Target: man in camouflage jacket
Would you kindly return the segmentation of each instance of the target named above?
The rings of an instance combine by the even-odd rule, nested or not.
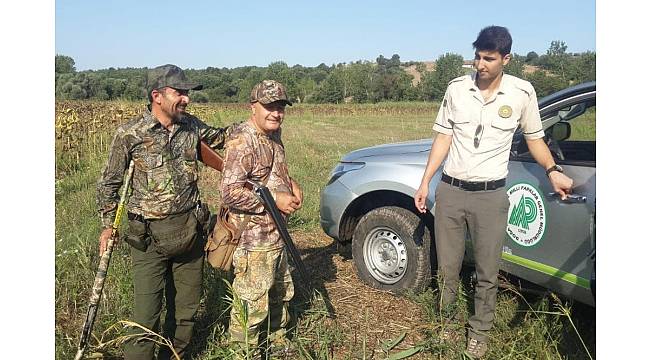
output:
[[[135,296],[134,301],[133,321],[157,332],[160,324],[163,294],[166,299],[167,310],[163,334],[172,340],[176,353],[183,356],[190,339],[201,295],[203,256],[203,235],[200,229],[207,211],[200,203],[198,186],[198,157],[201,139],[215,149],[222,149],[227,129],[213,128],[185,111],[189,101],[188,91],[201,89],[202,85],[190,82],[181,69],[173,65],[164,65],[150,70],[148,77],[148,96],[150,104],[142,114],[118,127],[111,146],[108,161],[97,186],[97,202],[104,229],[100,236],[100,255],[105,251],[118,201],[118,190],[123,184],[123,176],[132,160],[135,166],[132,183],[132,193],[128,205],[129,227],[126,240],[132,247],[133,275]],[[130,341],[125,347],[125,359],[154,359],[154,343],[150,341]],[[159,358],[169,358],[169,348],[161,348]]]
[[[233,216],[231,221],[238,227],[245,226],[238,246],[233,256],[235,278],[233,282],[234,297],[247,305],[243,307],[233,304],[229,329],[231,341],[249,349],[257,349],[260,326],[265,329],[268,320],[271,331],[269,338],[272,343],[284,345],[284,332],[289,319],[287,306],[294,293],[294,289],[287,261],[287,252],[272,217],[266,212],[260,199],[250,190],[245,187],[246,180],[251,180],[268,187],[280,211],[287,215],[299,209],[302,204],[302,192],[298,184],[289,177],[280,127],[284,118],[286,104],[291,105],[283,85],[276,81],[266,80],[254,86],[250,98],[252,114],[248,121],[241,124],[234,129],[225,146],[225,156],[221,187],[222,205],[230,207]],[[242,320],[248,318],[247,324]]]

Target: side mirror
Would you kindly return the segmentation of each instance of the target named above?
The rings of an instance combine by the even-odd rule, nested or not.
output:
[[[549,136],[556,141],[563,141],[571,137],[571,127],[569,123],[565,122],[558,122],[551,127]]]
[[[564,121],[572,119],[585,113],[587,107],[585,103],[580,103],[571,107],[567,112],[561,111],[560,114],[561,121]]]

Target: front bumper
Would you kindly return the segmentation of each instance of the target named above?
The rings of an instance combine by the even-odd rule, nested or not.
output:
[[[337,180],[323,189],[321,193],[320,204],[320,224],[325,233],[331,237],[339,240],[339,230],[341,221],[343,214],[348,206],[357,196],[349,189]]]

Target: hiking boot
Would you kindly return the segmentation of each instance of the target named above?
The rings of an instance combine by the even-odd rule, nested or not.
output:
[[[472,359],[478,359],[484,356],[488,350],[487,346],[487,342],[483,342],[473,338],[469,338],[468,341],[466,352]]]

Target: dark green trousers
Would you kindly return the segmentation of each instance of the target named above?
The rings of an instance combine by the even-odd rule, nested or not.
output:
[[[195,241],[193,247],[188,251],[179,255],[167,256],[156,250],[152,242],[144,252],[131,247],[133,271],[134,291],[134,298],[133,321],[160,334],[160,320],[163,304],[163,297],[165,298],[166,314],[162,335],[171,340],[176,351],[182,358],[190,341],[195,322],[194,318],[199,306],[202,289],[203,241]],[[145,339],[129,341],[124,348],[125,359],[154,359],[155,343]],[[170,359],[171,351],[166,347],[161,347],[158,359]],[[131,328],[131,334],[143,333],[140,328]],[[194,227],[195,236],[200,237]]]
[[[478,282],[474,294],[474,313],[469,320],[469,337],[482,341],[487,341],[487,331],[491,329],[494,321],[496,298],[498,287],[498,273],[506,227],[509,202],[504,188],[485,191],[466,191],[440,181],[436,188],[435,221],[435,238],[438,266],[438,274],[441,285],[442,306],[448,308],[456,302],[459,283],[459,276],[464,256],[466,234],[470,237]]]

